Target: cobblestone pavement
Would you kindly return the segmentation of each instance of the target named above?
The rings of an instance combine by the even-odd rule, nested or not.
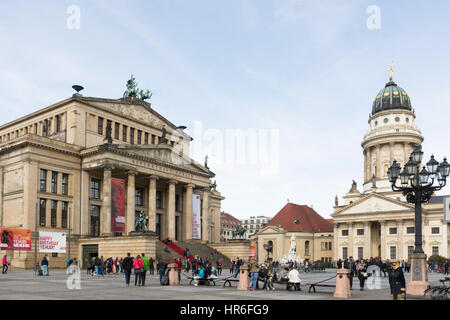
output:
[[[33,271],[13,270],[5,274],[0,274],[0,300],[17,299],[43,299],[47,300],[62,299],[110,300],[119,299],[149,299],[210,300],[249,300],[256,299],[261,300],[270,299],[293,300],[314,300],[333,299],[334,288],[318,288],[318,293],[308,293],[308,286],[302,285],[302,291],[287,291],[285,286],[276,285],[276,291],[240,291],[236,290],[237,283],[233,283],[233,288],[223,287],[223,282],[218,282],[215,287],[201,286],[195,287],[189,285],[189,280],[182,274],[181,286],[159,286],[159,276],[147,274],[146,287],[134,287],[134,274],[131,278],[131,286],[126,286],[123,274],[100,277],[87,275],[85,271],[81,270],[81,290],[69,290],[66,285],[67,275],[64,270],[50,270],[50,277],[35,276]],[[359,280],[355,278],[353,284],[352,299],[365,300],[391,300],[387,278],[380,278],[380,289],[374,290],[359,290]],[[319,281],[335,276],[335,270],[328,270],[324,272],[301,274],[302,284]],[[443,275],[439,274],[429,274],[429,280],[432,285],[436,285]],[[229,272],[225,271],[220,278],[229,277]],[[326,282],[334,284],[336,280],[332,279]],[[404,274],[408,282],[409,274]]]

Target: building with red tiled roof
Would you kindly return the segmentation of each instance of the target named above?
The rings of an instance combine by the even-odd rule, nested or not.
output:
[[[333,226],[332,219],[326,219],[321,216],[312,208],[306,205],[300,205],[292,203],[287,203],[268,223],[265,227],[258,232],[253,238],[257,242],[258,252],[258,261],[262,262],[268,259],[279,261],[288,254],[291,244],[291,238],[295,237],[296,253],[302,259],[312,262],[320,260],[326,263],[332,262],[333,252]],[[271,246],[273,248],[271,252],[266,249]]]
[[[221,242],[225,242],[228,240],[232,239],[232,230],[237,226],[242,226],[242,225],[241,221],[230,214],[225,212],[221,212],[220,218],[221,220],[221,233],[220,231],[221,237]]]

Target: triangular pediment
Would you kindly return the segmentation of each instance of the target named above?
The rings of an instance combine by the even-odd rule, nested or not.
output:
[[[287,232],[286,230],[270,225],[269,225],[260,230],[257,234],[258,235],[272,234],[277,233],[283,233]]]
[[[336,215],[364,214],[376,213],[399,212],[411,211],[414,207],[412,205],[377,194],[371,194],[341,209]]]
[[[122,146],[118,146],[118,149],[131,155],[152,159],[169,164],[178,166],[187,169],[191,170],[196,171],[202,174],[213,174],[208,169],[203,166],[199,164],[189,157],[180,153],[177,148],[167,145],[162,144],[160,145],[150,145],[128,146],[130,145]]]

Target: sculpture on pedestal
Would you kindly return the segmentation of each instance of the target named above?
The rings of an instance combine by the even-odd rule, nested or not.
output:
[[[290,242],[290,246],[288,254],[282,258],[280,262],[281,262],[282,265],[289,265],[289,263],[297,263],[297,265],[303,265],[303,259],[301,259],[301,257],[297,255],[296,250],[296,239],[294,235],[292,235]]]
[[[149,217],[142,212],[140,212],[135,224],[135,231],[138,232],[143,232],[148,231],[147,224],[148,226]]]

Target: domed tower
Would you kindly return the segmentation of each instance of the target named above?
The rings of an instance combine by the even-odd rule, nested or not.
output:
[[[393,72],[391,65],[389,82],[380,90],[373,103],[372,112],[369,117],[369,129],[363,140],[362,144],[364,157],[364,193],[368,193],[375,183],[377,192],[392,192],[391,186],[388,180],[387,172],[393,161],[397,160],[402,167],[408,160],[410,154],[416,145],[421,145],[424,139],[421,132],[415,124],[415,115],[411,105],[410,97],[403,88],[399,87],[392,79]]]

